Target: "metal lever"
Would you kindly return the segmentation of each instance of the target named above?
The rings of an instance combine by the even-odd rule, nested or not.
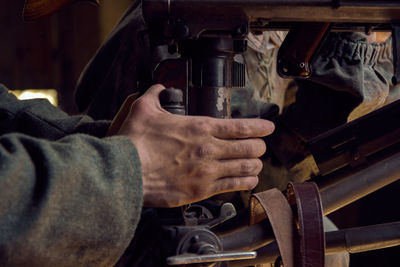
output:
[[[221,206],[220,210],[220,214],[218,218],[213,219],[205,224],[210,227],[211,228],[212,228],[230,219],[235,216],[237,215],[236,210],[233,204],[231,203],[225,203]]]
[[[187,253],[175,256],[167,257],[167,265],[178,265],[191,264],[206,263],[210,263],[228,261],[238,260],[253,259],[257,257],[257,253],[253,251],[254,252],[219,252],[215,254],[211,254],[201,255],[191,253]]]

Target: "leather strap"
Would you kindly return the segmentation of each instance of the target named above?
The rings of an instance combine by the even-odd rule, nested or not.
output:
[[[277,189],[275,188],[270,190],[254,194],[251,199],[250,206],[250,224],[254,224],[268,217],[270,222],[279,248],[282,261],[285,267],[294,267],[294,247],[293,243],[294,237],[294,219],[292,211],[284,195]]]
[[[290,205],[292,205],[297,216],[298,238],[296,253],[296,266],[309,267],[324,267],[325,251],[325,238],[322,217],[322,205],[317,185],[312,182],[307,182],[303,183],[289,183],[287,189],[287,198]]]

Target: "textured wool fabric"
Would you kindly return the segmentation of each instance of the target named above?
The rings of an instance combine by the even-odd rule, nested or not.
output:
[[[97,132],[99,136],[104,135],[110,122],[93,122],[89,117],[81,116],[71,117],[54,107],[46,100],[30,100],[20,101],[10,94],[4,86],[0,86],[0,266],[111,266],[116,263],[132,239],[139,220],[142,206],[142,186],[140,162],[136,150],[128,138],[120,136],[110,137],[101,139],[90,134]]]
[[[385,43],[369,43],[365,34],[359,33],[331,33],[313,64],[313,74],[310,80],[316,83],[337,91],[347,92],[360,100],[360,104],[354,107],[347,119],[349,121],[353,120],[370,112],[384,105],[389,94],[390,89],[393,85],[392,80],[394,73],[393,64],[392,41],[390,37]]]

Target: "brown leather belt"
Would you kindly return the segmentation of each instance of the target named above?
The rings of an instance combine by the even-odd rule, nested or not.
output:
[[[302,267],[324,267],[325,251],[325,238],[322,217],[322,205],[317,185],[315,183],[307,182],[305,183],[289,183],[287,189],[287,198],[290,205],[295,208],[294,212],[297,216],[298,239],[296,254],[296,263],[301,264]]]
[[[305,183],[289,183],[287,190],[287,200],[279,190],[273,189],[259,193],[253,195],[250,205],[250,223],[254,224],[268,217],[274,232],[281,256],[283,266],[288,267],[300,266],[305,267],[324,267],[324,262],[325,244],[322,217],[322,207],[319,192],[315,183],[307,182]]]
[[[272,227],[279,249],[283,263],[285,267],[294,267],[294,248],[293,244],[294,236],[294,219],[292,211],[284,195],[278,190],[275,188],[270,190],[254,194],[250,203],[250,224],[254,224],[268,217]]]

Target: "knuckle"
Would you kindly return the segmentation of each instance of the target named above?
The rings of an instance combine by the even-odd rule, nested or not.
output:
[[[243,175],[256,175],[260,172],[262,168],[262,164],[261,160],[257,159],[252,159],[254,160],[244,160],[242,163],[240,167],[241,173]]]
[[[143,96],[141,97],[136,100],[135,100],[134,104],[135,108],[143,108],[147,106],[148,104],[145,96]]]
[[[253,161],[249,160],[243,160],[240,167],[241,174],[245,174],[245,175],[253,172],[255,168],[255,165]]]
[[[228,125],[228,124],[224,122],[223,124],[222,122],[215,125],[216,129],[219,134],[224,136],[225,135],[229,133],[230,131],[230,125]]]
[[[244,137],[251,136],[252,131],[248,124],[243,121],[239,121],[236,126],[237,131],[239,135]]]
[[[238,144],[237,145],[234,149],[235,151],[243,156],[248,156],[253,154],[253,151],[254,149],[252,145],[246,141],[247,142],[242,142]]]
[[[192,126],[192,130],[193,134],[199,135],[203,135],[208,134],[211,130],[211,126],[207,121],[203,120],[198,120],[200,121],[196,121]]]
[[[241,189],[242,185],[241,180],[236,178],[234,178],[230,180],[228,185],[228,189],[233,190],[237,189]]]
[[[136,114],[141,114],[142,118],[144,115],[144,117],[148,116],[150,117],[154,115],[153,110],[152,112],[151,106],[149,102],[146,98],[147,97],[143,96],[135,101],[133,104],[132,109]]]
[[[200,158],[209,158],[213,156],[216,150],[216,147],[212,144],[209,143],[205,144],[201,144],[197,151],[197,156]]]

